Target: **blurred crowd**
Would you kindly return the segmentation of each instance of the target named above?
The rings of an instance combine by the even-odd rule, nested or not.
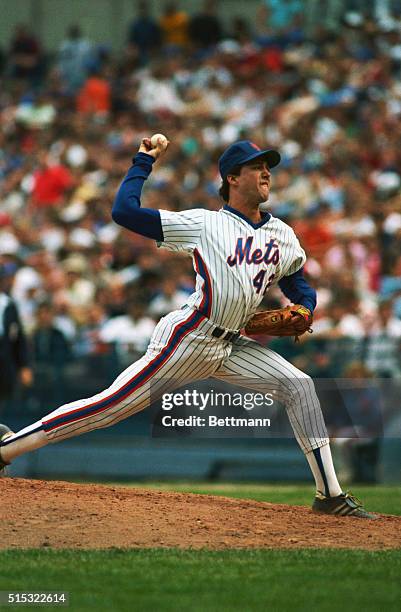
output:
[[[344,367],[357,360],[369,375],[401,376],[401,15],[387,13],[381,21],[361,12],[345,12],[335,31],[318,26],[312,33],[306,31],[301,1],[275,2],[261,2],[255,21],[236,16],[223,22],[214,2],[206,1],[197,14],[188,14],[184,3],[166,2],[160,17],[153,14],[151,2],[139,2],[128,29],[124,49],[117,53],[90,40],[78,25],[70,25],[56,53],[50,54],[34,31],[20,24],[7,47],[2,49],[0,93],[0,283],[15,298],[37,362],[68,361],[71,352],[80,355],[102,354],[112,343],[127,362],[144,349],[160,316],[184,304],[194,285],[191,259],[160,249],[153,242],[118,227],[110,220],[113,198],[142,137],[161,131],[170,138],[170,148],[145,185],[142,202],[148,207],[182,210],[198,207],[220,209],[217,159],[228,144],[242,137],[279,150],[283,161],[273,174],[273,190],[266,208],[293,226],[309,257],[304,271],[319,294],[313,333],[301,347],[317,370],[331,373],[327,347],[335,340],[352,343],[348,363],[340,359],[336,375],[344,374]],[[285,304],[286,300],[277,289],[267,295],[265,306]],[[296,348],[290,348],[287,356],[297,358]]]

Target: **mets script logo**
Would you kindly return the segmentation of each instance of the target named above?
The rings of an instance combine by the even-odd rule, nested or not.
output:
[[[241,265],[244,261],[248,264],[261,264],[261,263],[277,265],[279,263],[280,255],[279,248],[274,239],[265,244],[265,250],[258,248],[252,250],[253,238],[252,236],[246,238],[244,245],[244,238],[238,238],[234,254],[229,256],[227,260],[228,265],[232,267],[236,265]]]

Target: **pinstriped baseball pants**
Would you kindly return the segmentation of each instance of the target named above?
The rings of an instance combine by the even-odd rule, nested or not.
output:
[[[182,310],[174,311],[159,321],[145,355],[122,372],[110,387],[92,397],[65,404],[42,419],[43,428],[50,442],[57,442],[95,429],[109,426],[142,410],[164,393],[184,384],[212,377],[260,392],[274,391],[285,406],[293,429],[301,448],[306,453],[329,442],[319,402],[311,379],[275,352],[242,335],[233,344],[209,335],[214,325],[198,311],[186,306]]]

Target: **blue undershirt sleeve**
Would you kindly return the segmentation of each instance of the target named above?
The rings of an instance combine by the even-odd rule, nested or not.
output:
[[[308,284],[303,275],[303,268],[302,268],[290,276],[283,277],[278,284],[281,290],[290,301],[295,304],[300,304],[308,308],[313,312],[317,302],[315,289]]]
[[[159,209],[141,208],[141,203],[140,199],[143,185],[152,170],[152,165],[155,161],[153,157],[144,153],[138,153],[134,158],[133,165],[128,171],[116,195],[112,210],[112,219],[118,224],[134,232],[157,241],[163,241],[164,239]]]

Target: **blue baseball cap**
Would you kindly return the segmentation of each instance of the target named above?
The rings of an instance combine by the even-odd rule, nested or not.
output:
[[[219,159],[219,169],[222,179],[225,179],[230,172],[235,166],[242,165],[256,158],[260,157],[264,158],[269,168],[272,168],[276,166],[280,163],[281,157],[279,153],[275,150],[263,150],[251,141],[244,140],[233,143],[226,149]]]

